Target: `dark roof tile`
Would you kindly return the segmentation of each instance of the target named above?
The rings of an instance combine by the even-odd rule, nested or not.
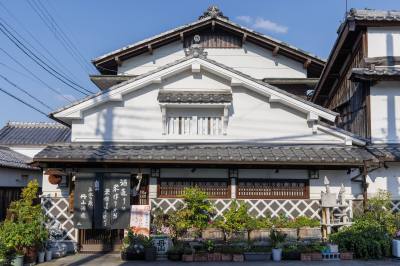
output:
[[[0,167],[11,168],[16,168],[34,170],[39,170],[39,168],[28,165],[32,162],[32,159],[24,155],[14,151],[7,147],[4,147],[0,146]]]

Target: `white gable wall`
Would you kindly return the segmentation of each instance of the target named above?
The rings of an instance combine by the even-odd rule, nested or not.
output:
[[[307,115],[296,110],[279,103],[270,103],[268,98],[243,87],[237,86],[233,87],[233,102],[229,109],[229,120],[226,135],[218,136],[180,136],[163,135],[162,113],[157,98],[159,89],[205,89],[232,90],[226,81],[204,71],[200,74],[187,71],[166,79],[160,84],[153,84],[125,95],[122,102],[109,102],[83,112],[83,119],[72,121],[72,141],[91,141],[96,142],[105,141],[128,142],[176,142],[183,141],[195,142],[254,141],[273,143],[334,143],[343,144],[343,139],[318,131],[313,135],[312,128],[307,122]]]
[[[372,57],[395,56],[400,56],[400,27],[368,27],[368,35],[367,39],[368,43],[368,57]]]
[[[371,106],[371,139],[373,143],[400,143],[400,82],[394,81],[380,81],[371,86],[370,96]]]
[[[307,78],[307,72],[302,63],[288,58],[281,55],[273,56],[271,51],[263,48],[251,43],[245,43],[241,49],[225,49],[217,48],[204,50],[208,53],[208,58],[216,61],[258,79],[269,78]],[[145,53],[123,61],[121,66],[118,69],[118,74],[133,75],[138,75],[143,74],[177,60],[185,57],[185,54],[182,43],[178,41],[153,50],[153,54]]]

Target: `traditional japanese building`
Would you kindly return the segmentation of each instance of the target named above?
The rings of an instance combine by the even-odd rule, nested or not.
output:
[[[315,103],[339,113],[338,126],[353,133],[367,142],[367,150],[380,160],[380,167],[372,166],[367,162],[365,169],[365,175],[359,177],[354,181],[360,181],[366,184],[365,189],[366,196],[373,195],[380,189],[391,192],[393,199],[393,210],[398,212],[400,200],[400,166],[399,162],[400,156],[400,126],[399,121],[400,113],[400,11],[393,11],[371,10],[367,9],[361,10],[352,9],[346,16],[345,20],[340,26],[337,39],[325,67],[312,99]]]
[[[320,198],[325,176],[329,178],[332,192],[338,192],[343,184],[351,216],[353,204],[362,201],[364,189],[361,183],[352,181],[368,161],[370,166],[378,163],[377,159],[365,149],[366,140],[335,126],[339,113],[306,100],[306,91],[313,89],[326,63],[316,56],[232,22],[215,7],[211,7],[196,21],[109,53],[92,61],[102,75],[90,77],[101,88],[99,92],[52,113],[50,117],[71,128],[71,143],[49,145],[34,157],[37,165],[43,168],[43,206],[53,223],[58,222],[64,230],[65,239],[79,242],[84,250],[99,249],[100,239],[119,239],[122,230],[129,225],[131,205],[148,205],[161,208],[166,212],[174,209],[181,201],[180,196],[186,186],[197,186],[206,192],[214,204],[218,216],[225,211],[233,199],[243,200],[250,205],[249,212],[256,217],[267,215],[274,216],[282,214],[292,217],[304,215],[319,218]],[[101,248],[113,248],[109,243]]]

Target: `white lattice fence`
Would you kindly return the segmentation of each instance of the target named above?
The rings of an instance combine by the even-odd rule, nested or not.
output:
[[[249,208],[249,213],[254,217],[261,217],[266,216],[273,217],[283,215],[293,218],[300,216],[305,216],[313,218],[320,219],[320,213],[319,215],[320,207],[319,200],[262,200],[264,199],[256,200],[245,199],[247,200],[238,200],[238,202],[245,202]],[[151,204],[152,208],[160,207],[165,213],[178,209],[183,203],[182,199],[152,199]],[[213,204],[216,213],[215,217],[220,216],[228,209],[232,201],[231,199],[218,199],[216,200],[211,200]]]
[[[73,220],[72,221],[73,214],[69,213],[68,209],[69,205],[68,198],[60,197],[54,198],[56,197],[43,197],[41,203],[42,207],[45,211],[45,215],[49,218],[47,224],[49,227],[53,225],[58,221],[60,223],[61,227],[64,231],[63,238],[65,240],[72,240],[77,241],[77,237],[76,230],[74,227]]]

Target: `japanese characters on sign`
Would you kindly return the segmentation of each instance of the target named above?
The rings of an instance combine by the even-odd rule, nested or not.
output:
[[[94,228],[99,229],[124,229],[129,225],[130,209],[130,174],[98,173],[96,174],[79,174],[76,179],[75,194],[75,207],[74,220],[77,228],[84,229]]]
[[[130,227],[132,231],[136,234],[140,234],[148,236],[150,232],[150,206],[148,205],[133,205],[131,206],[130,219]]]

